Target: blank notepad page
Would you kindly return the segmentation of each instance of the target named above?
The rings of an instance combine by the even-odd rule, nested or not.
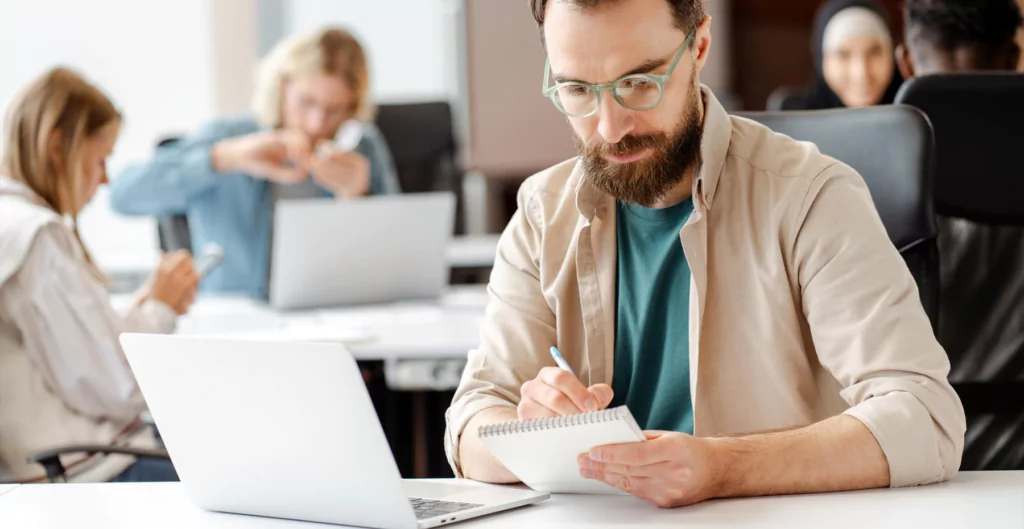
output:
[[[597,446],[645,441],[646,437],[627,408],[623,406],[617,408],[562,417],[515,422],[481,427],[478,432],[481,439],[502,464],[525,484],[535,490],[556,493],[623,494],[620,490],[595,480],[584,479],[579,475],[578,456]]]

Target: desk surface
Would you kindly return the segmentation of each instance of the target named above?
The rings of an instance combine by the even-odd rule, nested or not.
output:
[[[449,359],[464,358],[469,350],[479,345],[479,331],[486,302],[485,286],[452,287],[439,301],[404,302],[348,308],[287,312],[274,311],[265,303],[243,297],[217,296],[200,296],[188,314],[179,320],[177,334],[229,336],[238,338],[329,341],[344,342],[358,360]],[[130,305],[133,297],[121,295],[113,299],[114,306],[120,308]]]
[[[908,528],[946,529],[983,527],[988,529],[1024,527],[1024,472],[961,473],[954,482],[915,488],[815,495],[719,500],[679,509],[662,510],[630,497],[557,496],[537,505],[453,526],[465,529],[509,527],[552,528],[607,528],[632,526],[693,528],[748,527],[788,529],[819,528]],[[65,528],[72,527],[133,528],[137,527],[206,529],[243,528],[275,529],[322,528],[331,526],[261,518],[204,512],[190,504],[180,484],[100,484],[96,485],[24,485],[0,497],[0,527]]]

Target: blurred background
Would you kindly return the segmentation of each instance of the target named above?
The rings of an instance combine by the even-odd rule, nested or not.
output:
[[[330,24],[346,26],[361,40],[370,58],[373,97],[378,104],[435,101],[451,103],[461,164],[465,173],[465,224],[467,233],[499,232],[509,215],[516,188],[525,176],[575,154],[565,119],[539,94],[544,60],[535,25],[524,0],[90,0],[3,0],[0,9],[0,105],[5,107],[17,89],[38,74],[59,63],[82,71],[110,95],[125,115],[124,129],[108,169],[115,176],[126,163],[148,158],[159,139],[186,133],[215,116],[244,112],[249,106],[257,61],[281,38]],[[714,45],[710,62],[701,79],[733,110],[762,110],[770,92],[780,86],[805,84],[811,79],[810,28],[819,0],[707,0],[713,20]],[[151,268],[159,254],[153,219],[115,217],[102,192],[80,219],[83,236],[103,269]],[[884,0],[899,31],[899,0]]]

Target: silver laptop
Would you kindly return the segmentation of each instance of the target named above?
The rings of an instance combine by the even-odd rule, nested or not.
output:
[[[385,302],[408,299],[439,297],[448,281],[449,269],[446,259],[446,248],[452,237],[455,211],[455,199],[452,193],[443,192],[369,197],[357,200],[342,201],[331,199],[283,200],[275,208],[269,295],[270,304],[277,309],[295,309]]]
[[[201,508],[214,511],[387,529],[436,527],[546,500],[549,495],[522,488],[402,480],[355,361],[341,343],[262,342],[180,336],[123,334],[120,341],[181,480],[192,501]]]

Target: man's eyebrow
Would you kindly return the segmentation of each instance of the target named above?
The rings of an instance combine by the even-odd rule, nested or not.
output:
[[[668,62],[665,58],[649,60],[630,70],[616,77],[616,80],[630,75],[645,74],[664,66]],[[575,82],[593,84],[583,80],[569,78],[562,74],[556,74],[553,76],[555,84],[566,82]]]

